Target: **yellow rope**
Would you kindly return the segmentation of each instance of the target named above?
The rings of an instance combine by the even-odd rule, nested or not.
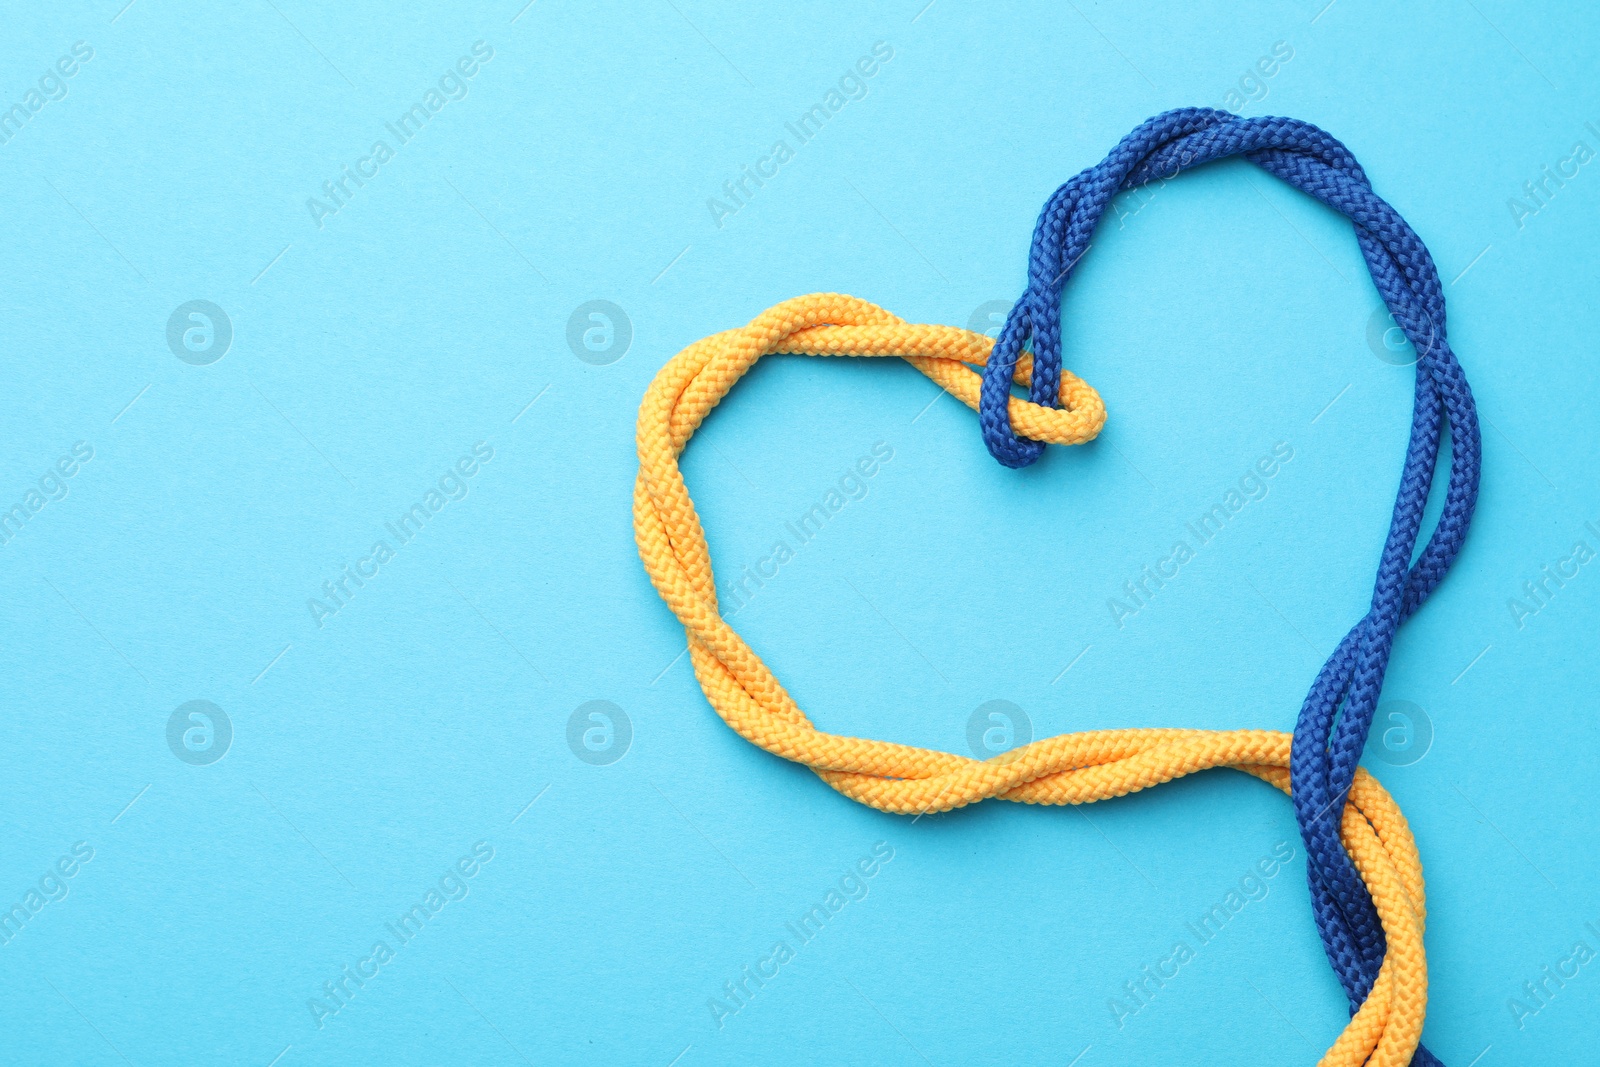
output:
[[[1232,766],[1288,792],[1291,735],[1280,731],[1152,729],[1090,731],[1047,738],[983,761],[928,749],[827,733],[816,729],[760,659],[719,613],[707,542],[677,459],[706,415],[758,359],[769,354],[892,356],[904,359],[975,410],[981,378],[968,366],[985,364],[993,344],[987,337],[952,327],[909,324],[865,301],[835,294],[813,294],[780,303],[744,326],[693,343],[668,362],[655,377],[640,407],[637,438],[640,467],[634,497],[635,534],[642,560],[657,591],[684,626],[695,674],[711,706],[739,735],[770,752],[809,767],[834,789],[854,800],[897,815],[941,812],[989,798],[1036,804],[1077,804],[1117,797],[1209,768]],[[1427,975],[1423,943],[1424,887],[1417,847],[1402,813],[1381,785],[1363,769],[1357,775],[1342,816],[1341,837],[1370,892],[1387,938],[1387,954],[1370,995],[1320,1062],[1321,1067],[1406,1067],[1419,1041],[1426,1007]],[[1063,370],[1059,411],[1012,398],[1011,421],[1018,434],[1049,443],[1081,444],[1095,437],[1105,421],[1104,407],[1094,388]],[[1028,383],[1032,359],[1024,355],[1014,377]]]

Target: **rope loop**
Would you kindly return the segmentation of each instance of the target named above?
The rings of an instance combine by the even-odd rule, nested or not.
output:
[[[775,354],[834,356],[899,356],[972,409],[978,408],[981,380],[969,365],[987,365],[994,343],[982,334],[947,326],[909,324],[873,303],[840,294],[813,294],[776,304],[744,327],[708,337],[682,351],[659,372],[647,405],[663,383],[673,383],[682,391],[671,395],[669,435],[679,450],[706,414],[761,356]],[[1100,394],[1073,374],[1057,371],[1052,377],[1048,405],[1013,397],[1006,406],[1008,420],[1028,441],[1074,446],[1095,438],[1107,417]],[[1032,353],[1022,352],[1011,359],[1008,380],[1031,386],[1033,371]],[[640,434],[644,433],[645,410],[641,410]]]
[[[1478,495],[1482,443],[1473,397],[1446,335],[1445,303],[1438,272],[1425,245],[1399,214],[1376,194],[1355,157],[1336,139],[1311,124],[1280,117],[1240,118],[1226,111],[1188,107],[1160,114],[1137,127],[1102,162],[1083,171],[1054,192],[1039,215],[1030,252],[1027,291],[1012,309],[984,373],[979,422],[989,451],[1007,467],[1027,466],[1042,454],[1042,444],[1017,434],[1010,419],[1008,368],[1028,343],[1034,352],[1031,400],[1046,403],[1062,359],[1061,293],[1116,194],[1237,154],[1351,219],[1376,289],[1418,353],[1413,422],[1392,521],[1380,558],[1370,610],[1346,635],[1323,666],[1296,721],[1291,769],[1297,819],[1306,847],[1314,912],[1326,952],[1355,1012],[1370,995],[1385,959],[1384,926],[1352,858],[1340,844],[1340,798],[1349,795],[1372,722],[1396,632],[1437,587],[1462,547]],[[1414,553],[1446,426],[1451,459],[1440,518],[1420,555]],[[1415,1064],[1424,1067],[1440,1063],[1426,1048],[1418,1048]]]

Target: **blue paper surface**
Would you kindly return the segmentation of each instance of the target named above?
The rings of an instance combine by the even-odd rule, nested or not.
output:
[[[115,0],[10,11],[0,48],[0,428],[0,679],[0,987],[0,1059],[9,1064],[1065,1064],[1314,1063],[1348,1018],[1312,924],[1291,805],[1259,782],[1222,770],[1086,809],[986,805],[914,822],[862,808],[733,734],[708,708],[632,543],[634,418],[651,375],[680,348],[802,292],[848,291],[912,320],[989,328],[1022,289],[1031,224],[1046,196],[1152,113],[1187,104],[1297,117],[1341,137],[1434,253],[1484,430],[1483,496],[1467,546],[1442,588],[1400,635],[1367,761],[1410,818],[1429,876],[1430,1046],[1452,1067],[1589,1060],[1600,999],[1600,863],[1595,846],[1600,520],[1596,270],[1600,263],[1600,13],[1581,3],[1048,4],[600,2],[471,3],[418,12],[370,2]],[[901,362],[765,360],[708,420],[683,460],[724,585],[790,546],[775,576],[747,585],[731,619],[821,728],[972,754],[1066,731],[1141,726],[1290,729],[1319,664],[1364,610],[1401,468],[1413,379],[1343,219],[1235,160],[1118,200],[1065,295],[1066,363],[1103,393],[1110,415],[1100,440],[1011,472],[986,455],[974,415]],[[804,541],[791,524],[834,490],[845,502]],[[1192,525],[1232,492],[1245,501],[1217,531]]]

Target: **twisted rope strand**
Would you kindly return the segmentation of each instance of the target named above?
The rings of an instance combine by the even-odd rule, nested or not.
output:
[[[661,368],[641,403],[637,441],[640,466],[634,496],[635,534],[642,560],[656,589],[684,626],[695,675],[713,709],[741,736],[775,755],[806,765],[841,794],[884,811],[905,815],[945,811],[989,798],[1032,804],[1078,804],[1121,796],[1203,770],[1231,766],[1289,793],[1294,739],[1281,731],[1140,729],[1083,732],[1043,739],[986,761],[900,744],[826,733],[813,725],[756,654],[720,615],[708,546],[677,460],[697,427],[755,361],[767,354],[899,356],[978,409],[988,398],[970,364],[993,368],[995,347],[983,336],[947,327],[909,325],[869,303],[829,293],[786,300],[749,323],[690,345]],[[1416,844],[1400,810],[1374,778],[1357,768],[1339,810],[1336,831],[1376,916],[1385,948],[1368,990],[1343,1032],[1319,1062],[1324,1067],[1403,1067],[1418,1046],[1427,1004],[1424,885]],[[1094,389],[1057,365],[1047,373],[1025,352],[1015,351],[1006,365],[1008,379],[1030,388],[1030,399],[1006,397],[1008,425],[1027,443],[1078,444],[1094,438],[1104,423],[1105,411]]]
[[[1191,108],[1166,112],[1142,123],[1100,162],[1067,181],[1049,199],[1039,217],[1031,247],[1027,290],[1012,310],[984,372],[979,418],[986,445],[1001,463],[1018,468],[1037,460],[1044,445],[1016,433],[1009,416],[1010,368],[1030,341],[1034,351],[1031,400],[1046,404],[1061,361],[1061,292],[1115,194],[1236,154],[1350,218],[1376,288],[1419,354],[1412,428],[1389,532],[1380,559],[1370,610],[1345,636],[1319,673],[1297,720],[1291,761],[1294,807],[1308,854],[1308,875],[1316,920],[1327,953],[1355,1012],[1370,995],[1385,960],[1384,925],[1354,856],[1340,847],[1339,799],[1350,793],[1373,718],[1396,632],[1437,587],[1462,546],[1478,495],[1481,441],[1472,393],[1445,336],[1445,306],[1440,278],[1425,245],[1392,207],[1376,195],[1357,161],[1341,143],[1313,125],[1278,117],[1242,119],[1224,111]],[[1440,519],[1419,556],[1413,558],[1446,424],[1451,462]],[[1420,1047],[1414,1063],[1430,1067],[1440,1061]]]

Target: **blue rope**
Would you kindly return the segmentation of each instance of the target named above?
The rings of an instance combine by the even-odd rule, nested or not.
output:
[[[1315,126],[1282,117],[1242,119],[1224,111],[1191,108],[1169,111],[1138,126],[1101,163],[1082,172],[1055,191],[1042,210],[1031,244],[1028,290],[1012,309],[984,372],[979,418],[986,446],[1003,465],[1022,468],[1037,459],[1045,446],[1014,434],[1009,418],[1012,372],[1021,350],[1031,342],[1035,360],[1029,398],[1041,405],[1057,405],[1061,363],[1061,293],[1107,207],[1117,194],[1221,158],[1239,155],[1350,218],[1374,285],[1418,353],[1413,423],[1389,533],[1381,556],[1369,611],[1343,638],[1320,671],[1302,707],[1294,733],[1290,776],[1296,815],[1306,849],[1313,909],[1324,947],[1354,1013],[1372,988],[1384,955],[1385,941],[1371,898],[1338,836],[1340,818],[1373,718],[1397,629],[1435,590],[1462,546],[1477,499],[1482,443],[1472,393],[1445,336],[1445,305],[1437,270],[1424,244],[1394,209],[1375,194],[1361,167],[1341,143]],[[1412,562],[1446,424],[1449,430],[1450,468],[1441,517],[1421,553]],[[1419,1045],[1413,1067],[1433,1067],[1441,1061]]]

